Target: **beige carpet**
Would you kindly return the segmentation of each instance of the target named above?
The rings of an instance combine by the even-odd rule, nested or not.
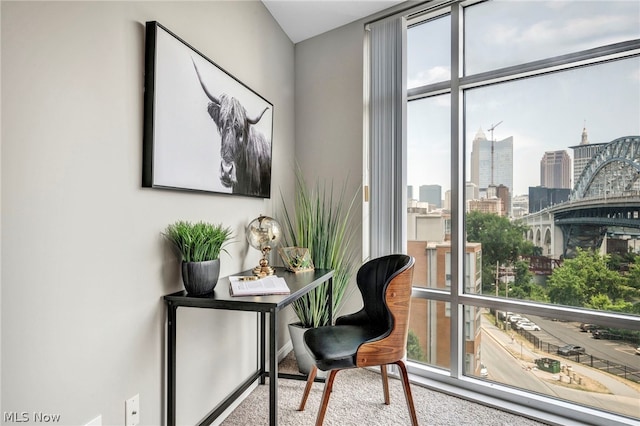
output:
[[[336,377],[332,394],[325,419],[324,425],[346,426],[377,425],[381,426],[402,425],[411,425],[401,382],[390,377],[390,387],[391,405],[384,405],[380,375],[373,371],[361,369],[341,371]],[[411,387],[420,425],[498,425],[539,426],[545,424],[532,420],[427,389],[415,384]],[[324,384],[315,383],[308,400],[306,409],[302,412],[297,411],[304,387],[304,381],[282,379],[278,381],[279,403],[279,424],[284,426],[305,425],[314,425]],[[268,425],[268,381],[266,385],[259,385],[221,425],[225,426]],[[298,372],[292,352],[280,364],[280,372]]]

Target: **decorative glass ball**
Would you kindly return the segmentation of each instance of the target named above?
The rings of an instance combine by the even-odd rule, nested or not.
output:
[[[246,235],[248,243],[254,248],[262,252],[269,251],[277,245],[281,238],[282,234],[280,224],[274,219],[270,217],[262,215],[250,222],[246,230]]]

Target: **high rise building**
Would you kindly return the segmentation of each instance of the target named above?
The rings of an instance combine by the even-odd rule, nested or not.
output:
[[[481,192],[485,191],[490,185],[504,185],[508,188],[510,193],[513,193],[513,136],[499,141],[491,141],[487,139],[481,128],[477,133],[472,143],[471,162],[470,166],[471,170],[471,182],[475,184]]]
[[[442,208],[442,189],[441,185],[421,185],[419,188],[419,202],[427,202],[437,208]]]
[[[544,153],[540,163],[540,185],[547,188],[571,188],[571,159],[565,149],[556,151],[548,151]]]
[[[408,185],[407,188],[407,199],[409,200],[414,199],[413,196],[413,187],[412,185]]]
[[[588,141],[588,137],[586,127],[584,127],[582,133],[580,145],[570,147],[573,151],[573,178],[572,187],[575,186],[582,172],[587,164],[603,145],[604,147],[608,143],[596,143],[592,144]]]
[[[481,190],[488,188],[490,184],[497,185],[503,184],[513,193],[513,136],[502,140],[493,142],[487,139],[481,128],[473,140],[471,152],[471,181]]]

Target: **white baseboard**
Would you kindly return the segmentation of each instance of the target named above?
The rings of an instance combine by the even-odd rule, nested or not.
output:
[[[289,339],[278,352],[277,355],[278,362],[281,362],[293,349],[292,343],[290,339]]]

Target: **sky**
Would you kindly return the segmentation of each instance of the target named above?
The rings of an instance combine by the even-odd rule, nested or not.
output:
[[[466,172],[469,181],[469,159],[472,139],[480,129],[491,140],[490,127],[495,126],[493,136],[496,141],[513,136],[514,154],[514,195],[527,194],[529,186],[540,186],[540,161],[546,151],[566,150],[571,157],[574,151],[568,148],[579,144],[585,126],[591,143],[609,142],[623,136],[640,135],[640,58],[636,56],[595,66],[581,68],[500,84],[466,90],[464,97],[465,108]],[[507,1],[503,0],[471,6],[464,15],[467,23],[465,36],[466,74],[471,74],[633,39],[640,39],[640,1]],[[450,188],[450,141],[449,94],[410,102],[408,108],[408,185],[414,185],[414,198],[418,195],[418,186],[426,184],[441,184],[443,192]],[[409,88],[449,79],[450,72],[448,47],[449,33],[449,18],[441,18],[409,29],[408,44],[408,84]]]

